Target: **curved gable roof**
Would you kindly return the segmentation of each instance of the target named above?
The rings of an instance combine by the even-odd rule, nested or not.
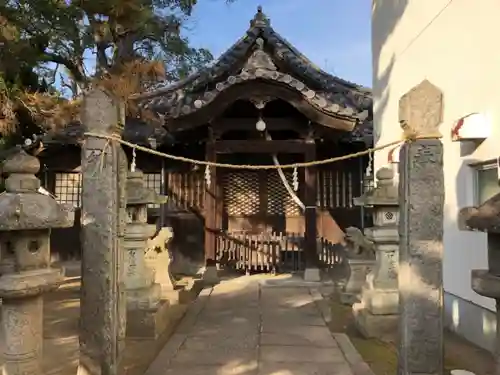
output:
[[[366,123],[371,118],[372,106],[372,97],[371,90],[327,73],[315,65],[272,28],[268,19],[260,7],[251,22],[245,36],[241,38],[212,64],[194,73],[185,79],[173,84],[160,83],[151,88],[145,93],[135,96],[140,106],[169,118],[178,118],[193,113],[209,103],[221,92],[232,85],[253,79],[276,81],[294,90],[298,90],[311,105],[318,107],[328,115],[348,118],[357,123]],[[258,49],[264,50],[278,68],[261,66],[251,72],[245,66]]]

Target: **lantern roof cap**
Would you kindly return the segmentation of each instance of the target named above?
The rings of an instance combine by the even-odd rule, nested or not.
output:
[[[59,204],[54,198],[39,192],[40,184],[39,179],[34,175],[40,171],[40,162],[36,157],[27,154],[24,150],[21,149],[3,162],[3,172],[9,174],[8,178],[5,181],[5,187],[6,191],[0,195],[0,231],[31,230],[72,227],[74,222],[74,208],[68,205]]]
[[[127,183],[127,205],[138,205],[157,204],[166,203],[167,197],[157,194],[154,190],[147,187],[144,182],[144,174],[140,169],[136,169],[133,171],[128,172]]]
[[[376,177],[377,183],[375,188],[369,190],[359,197],[353,199],[354,205],[359,206],[396,206],[399,204],[398,199],[398,187],[394,183],[394,173],[391,168],[383,167],[376,172]]]

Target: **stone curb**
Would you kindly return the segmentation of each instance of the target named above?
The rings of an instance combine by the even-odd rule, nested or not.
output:
[[[338,333],[333,333],[333,335],[349,365],[354,375],[375,375],[371,369],[361,356],[346,334]],[[323,318],[328,325],[331,319],[331,314],[328,302],[317,289],[311,288],[310,292]]]
[[[301,288],[299,287],[308,288],[326,286],[334,286],[333,282],[329,281],[323,281],[319,282],[311,281],[300,280],[294,279],[290,280],[285,279],[283,280],[259,280],[260,285],[264,287],[274,287],[278,288],[278,287]]]
[[[349,364],[354,375],[375,375],[371,369],[361,356],[352,343],[349,338],[346,334],[338,333],[333,333],[333,335],[344,355],[346,359]]]
[[[310,288],[309,290],[311,295],[312,295],[314,301],[324,320],[327,325],[330,323],[331,319],[331,314],[330,309],[328,303],[319,291],[318,289],[314,288]]]
[[[187,338],[188,337],[187,328],[194,323],[203,309],[207,301],[213,290],[213,286],[202,290],[197,297],[188,307],[186,312],[171,336],[165,345],[150,365],[144,375],[158,375],[163,373],[170,363],[170,362]]]

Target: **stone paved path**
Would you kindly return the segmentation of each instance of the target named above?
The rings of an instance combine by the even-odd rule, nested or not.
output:
[[[168,375],[173,374],[196,375],[347,375],[370,374],[370,369],[366,367],[345,334],[332,336],[326,325],[317,300],[321,299],[321,295],[314,289],[308,287],[274,286],[265,286],[258,282],[241,282],[231,281],[203,291],[196,303],[186,316],[178,329],[149,369],[146,375]]]

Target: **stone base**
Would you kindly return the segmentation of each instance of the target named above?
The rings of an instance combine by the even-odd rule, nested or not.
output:
[[[188,258],[179,251],[175,253],[173,261],[171,264],[171,272],[174,274],[184,275],[191,276],[196,276],[200,274],[203,269],[203,265],[195,262]]]
[[[79,359],[79,363],[77,369],[77,375],[102,375],[101,368],[99,361],[93,359],[81,352],[80,351]]]
[[[174,290],[166,292],[166,291],[162,293],[162,298],[163,298],[168,301],[171,306],[175,305],[180,304],[182,299],[183,299],[183,296],[185,293],[184,289],[177,289],[179,290]]]
[[[164,295],[171,305],[184,304],[190,303],[190,302],[194,300],[196,296],[194,294],[191,290],[186,289],[182,288],[182,289],[173,290],[169,292],[165,292]]]
[[[219,283],[220,281],[218,274],[217,266],[215,264],[206,266],[204,271],[203,273],[203,277],[202,279],[205,285],[214,285]]]
[[[340,300],[342,304],[347,305],[352,305],[360,301],[360,297],[359,294],[354,293],[342,292],[340,295]]]
[[[155,339],[167,328],[169,321],[169,313],[170,305],[168,301],[160,301],[159,305],[154,309],[146,309],[128,310],[127,315],[126,336],[132,338],[150,338]]]
[[[367,287],[363,287],[361,295],[361,299],[363,303],[363,308],[367,308],[372,314],[377,315],[397,315],[399,312],[399,289],[371,289]]]
[[[361,334],[366,338],[391,339],[396,339],[398,332],[399,315],[374,315],[366,309],[362,309],[360,310],[353,310],[355,325]]]
[[[314,268],[310,267],[312,268],[306,268],[304,274],[304,280],[310,282],[320,282],[321,280],[321,276],[319,268]]]
[[[348,259],[347,262],[349,270],[349,275],[341,295],[341,300],[343,304],[351,305],[359,300],[358,295],[361,291],[364,284],[365,286],[366,280],[368,275],[375,265],[375,260],[357,259]]]
[[[155,283],[146,288],[136,289],[132,289],[126,290],[127,308],[129,310],[149,309],[152,306],[156,306],[158,302],[161,298],[161,286]]]
[[[204,282],[201,280],[194,280],[194,281],[185,286],[168,291],[163,291],[162,295],[169,301],[171,305],[182,304],[187,304],[193,301],[201,290],[203,286]]]

